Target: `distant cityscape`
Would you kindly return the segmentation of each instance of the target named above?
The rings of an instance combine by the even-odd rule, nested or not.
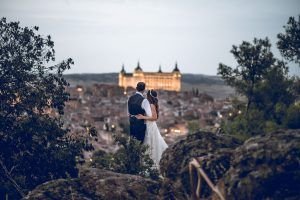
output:
[[[80,137],[91,141],[95,149],[101,149],[109,152],[115,150],[116,146],[114,146],[112,136],[114,132],[129,133],[129,126],[127,112],[127,98],[136,91],[130,87],[126,90],[116,84],[103,84],[79,85],[71,85],[67,90],[70,94],[70,100],[66,103],[64,119],[66,127],[70,129],[70,133],[72,137]],[[201,93],[198,89],[193,89],[189,91],[180,91],[182,92],[158,90],[159,106],[159,115],[158,124],[161,134],[169,145],[191,132],[201,129],[213,131],[217,131],[220,125],[221,119],[230,115],[231,106],[228,98],[220,99],[215,99],[211,96],[205,93]],[[98,133],[96,140],[87,134],[87,130],[92,127],[95,127]],[[88,158],[92,153],[87,153]]]

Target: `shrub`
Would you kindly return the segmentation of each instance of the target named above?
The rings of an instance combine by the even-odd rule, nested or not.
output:
[[[141,142],[133,138],[123,134],[118,134],[114,135],[115,142],[120,146],[116,153],[112,154],[113,153],[107,153],[101,150],[97,151],[93,154],[91,166],[95,167],[109,170],[120,173],[139,175],[144,177],[151,178],[157,180],[159,175],[158,170],[154,167],[154,163],[150,157],[148,153],[148,146],[141,144]]]

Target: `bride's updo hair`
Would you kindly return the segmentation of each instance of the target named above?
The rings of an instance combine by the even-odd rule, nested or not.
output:
[[[154,90],[148,90],[147,94],[147,98],[150,104],[154,104],[156,109],[157,115],[157,119],[159,115],[159,108],[158,103],[157,92]]]

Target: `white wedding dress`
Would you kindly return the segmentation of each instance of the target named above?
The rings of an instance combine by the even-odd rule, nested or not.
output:
[[[159,168],[159,162],[164,151],[168,146],[161,135],[155,121],[146,121],[146,130],[144,142],[144,145],[148,145],[149,147],[149,151],[150,157],[154,162],[154,163],[158,170]]]

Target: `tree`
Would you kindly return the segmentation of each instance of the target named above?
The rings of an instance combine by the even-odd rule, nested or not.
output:
[[[288,21],[286,26],[284,26],[285,30],[285,33],[280,33],[277,35],[278,39],[277,46],[281,53],[283,57],[290,61],[293,61],[299,64],[300,67],[300,14],[298,17],[298,22],[294,17],[290,17]]]
[[[218,73],[225,80],[227,84],[235,88],[237,92],[247,97],[246,116],[248,113],[248,111],[254,100],[255,94],[255,90],[260,82],[262,81],[264,76],[267,72],[267,71],[276,61],[271,51],[271,45],[268,38],[264,39],[258,39],[254,38],[253,44],[243,41],[241,45],[237,47],[238,46],[233,45],[231,52],[237,61],[237,65],[234,69],[226,65],[221,63],[219,64]]]
[[[70,96],[66,93],[65,88],[68,84],[63,77],[63,72],[71,66],[74,62],[70,58],[58,64],[52,64],[55,60],[54,42],[52,41],[50,36],[44,37],[38,34],[38,27],[28,28],[29,27],[21,28],[18,22],[7,22],[5,18],[0,19],[0,199],[7,193],[13,200],[23,196],[37,185],[49,180],[69,176],[77,176],[76,157],[81,151],[80,144],[76,141],[72,141],[68,140],[67,135],[68,131],[63,128],[63,124],[59,116],[63,114],[64,105]]]
[[[288,68],[284,62],[279,60],[274,57],[270,49],[271,45],[266,37],[264,40],[255,38],[252,44],[248,42],[244,42],[238,47],[234,45],[231,51],[238,63],[236,69],[222,64],[219,65],[218,72],[227,83],[235,88],[236,91],[247,98],[246,109],[246,116],[235,116],[223,123],[222,126],[223,130],[228,133],[232,132],[244,138],[273,130],[279,127],[283,127],[285,123],[285,117],[287,108],[296,100],[296,90],[293,79],[288,76]]]

